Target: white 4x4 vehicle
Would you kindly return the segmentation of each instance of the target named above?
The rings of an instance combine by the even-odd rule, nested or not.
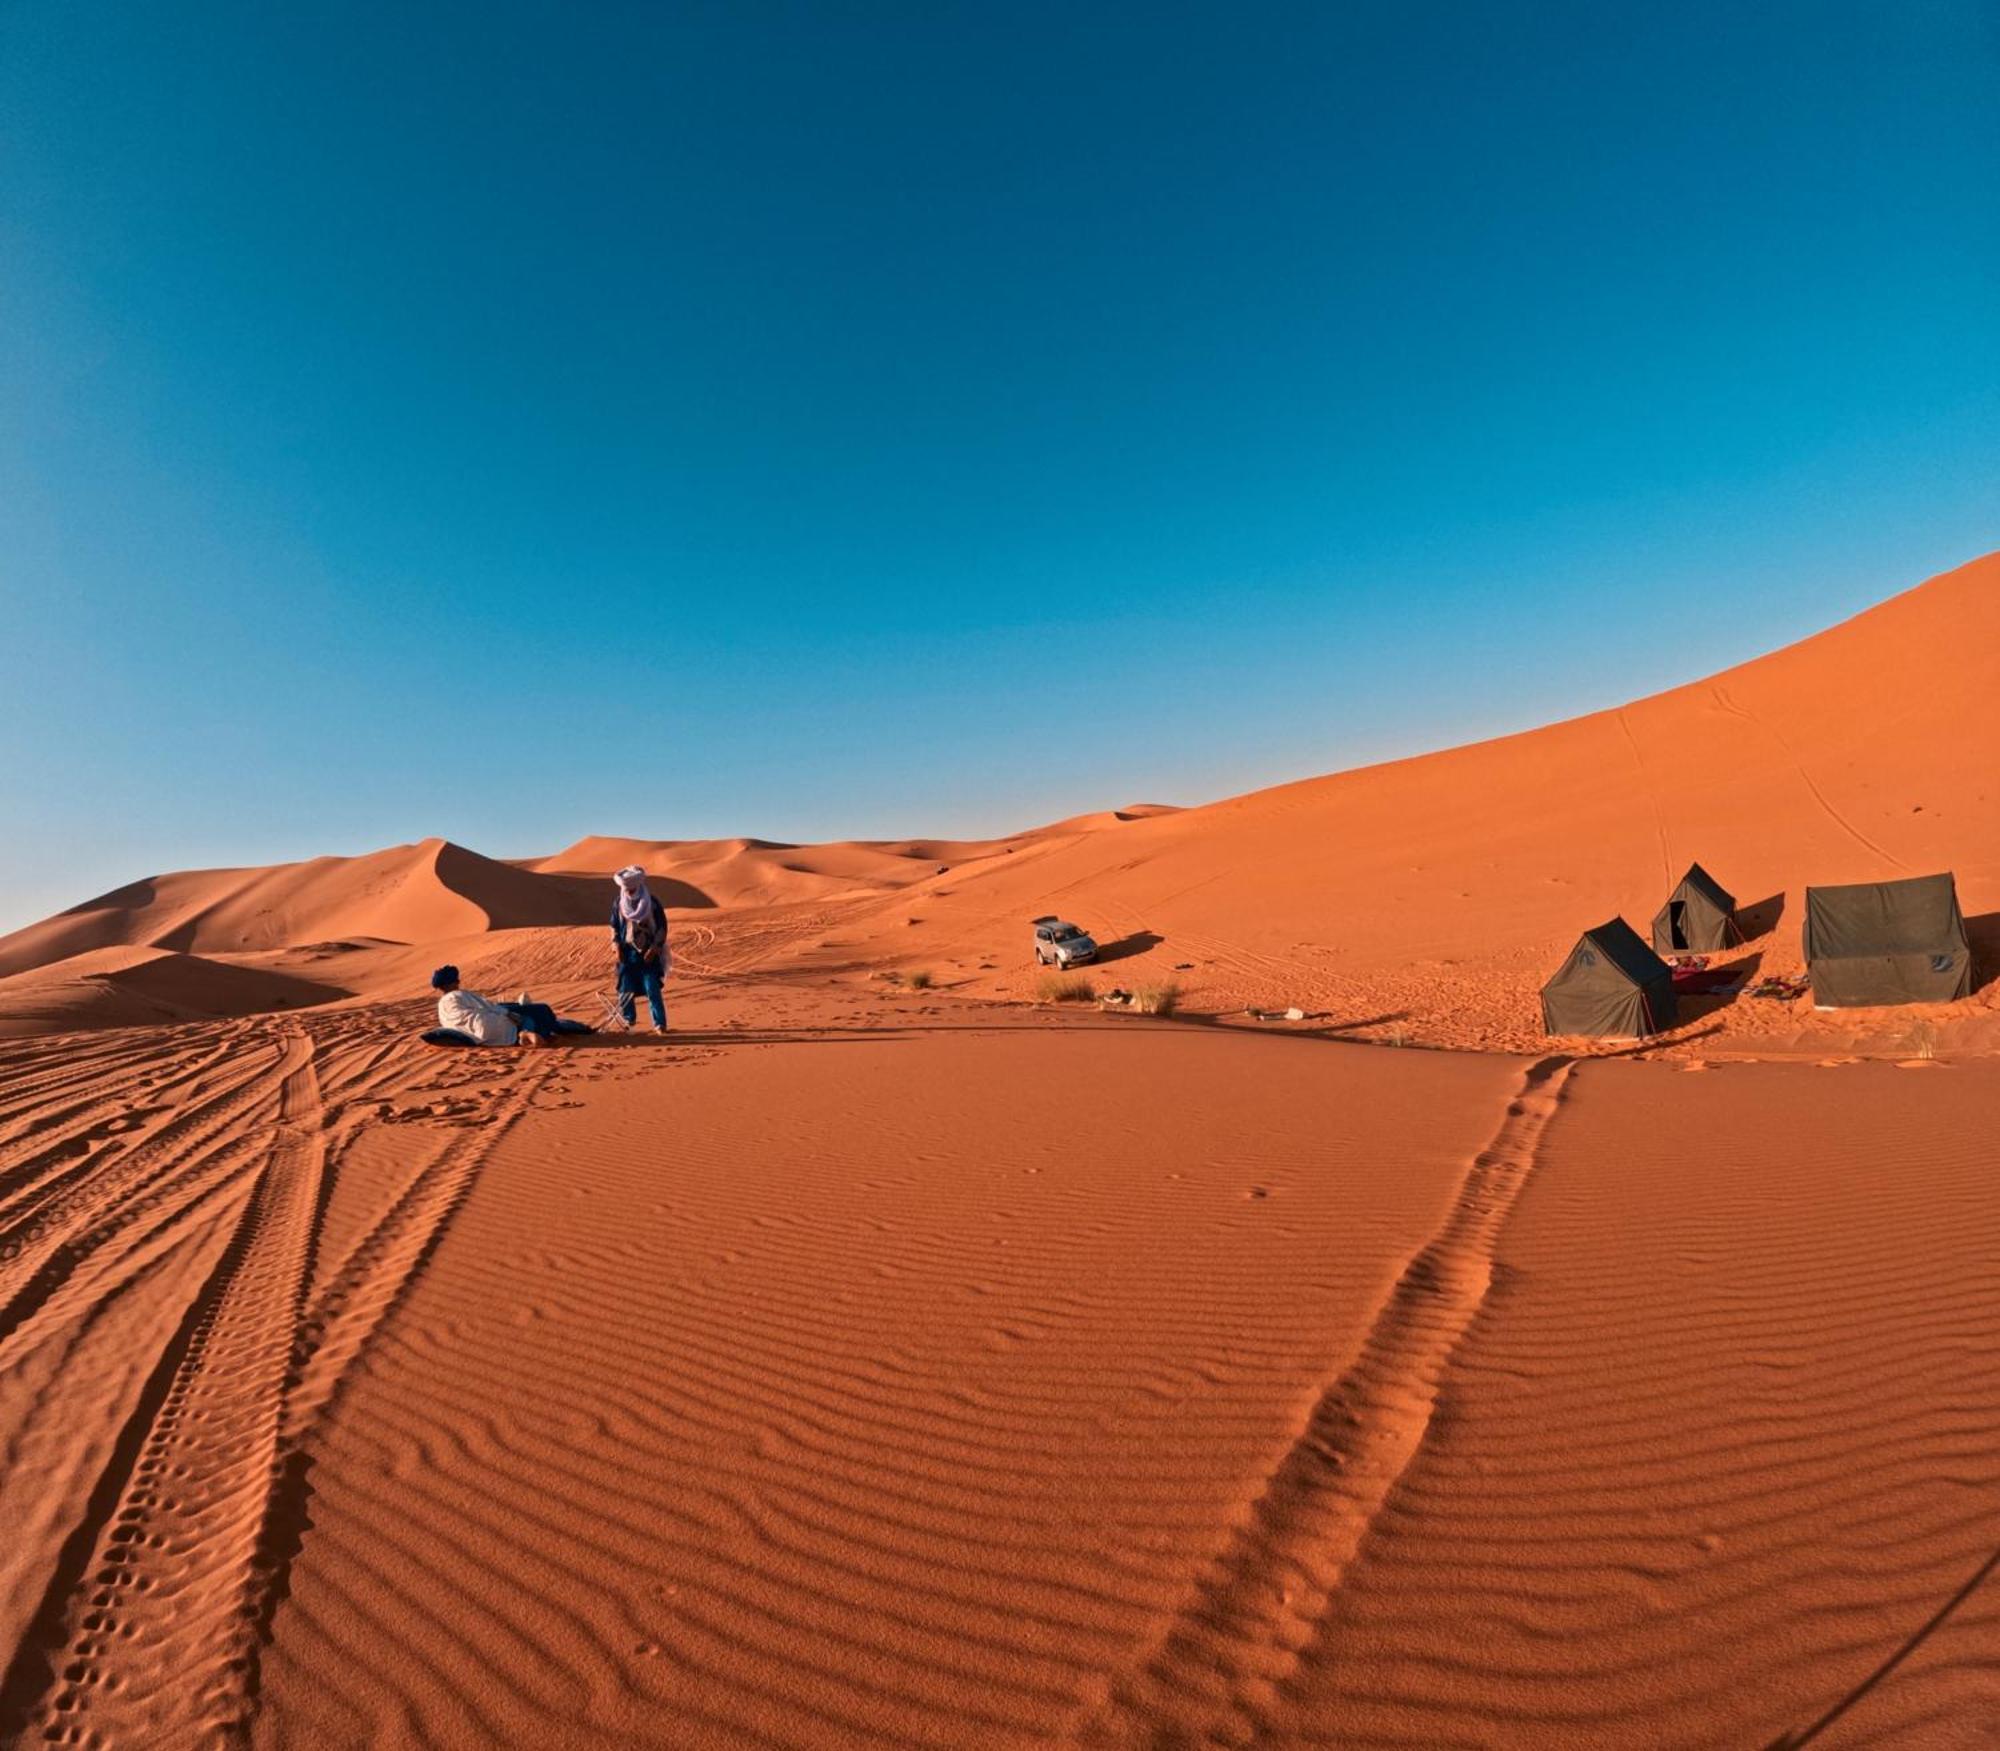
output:
[[[1098,950],[1095,941],[1076,925],[1051,915],[1033,919],[1035,931],[1035,956],[1038,964],[1066,969],[1095,960]]]

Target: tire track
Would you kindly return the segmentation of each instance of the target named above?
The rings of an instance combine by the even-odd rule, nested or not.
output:
[[[1763,730],[1783,751],[1797,775],[1819,807],[1833,823],[1859,844],[1897,869],[1907,873],[1909,866],[1859,830],[1834,805],[1807,771],[1789,742],[1771,723],[1749,709],[1741,706],[1721,686],[1712,686],[1710,691],[1719,707],[1726,712]]]
[[[223,1056],[221,1049],[186,1054],[164,1065],[156,1058],[135,1056],[118,1067],[127,1073],[103,1079],[67,1078],[59,1085],[42,1084],[48,1090],[26,1102],[26,1116],[0,1126],[0,1225],[17,1221],[28,1201],[39,1198],[50,1183],[50,1173],[77,1160],[92,1144],[116,1135],[124,1145],[149,1141],[144,1121],[162,1113],[171,1113],[181,1091],[195,1087]],[[75,1091],[75,1098],[57,1106],[51,1098],[53,1085]],[[102,1117],[109,1102],[124,1109],[112,1121]],[[141,1064],[152,1074],[139,1075]]]
[[[1652,809],[1662,863],[1663,877],[1670,886],[1674,880],[1669,837],[1659,803],[1659,793],[1653,781],[1651,771],[1629,722],[1627,709],[1621,708],[1616,711],[1615,716],[1637,766]]]
[[[197,1186],[202,1168],[224,1168],[253,1146],[254,1128],[269,1100],[270,1058],[251,1064],[185,1107],[141,1145],[105,1163],[89,1161],[23,1203],[0,1228],[0,1343],[17,1331],[70,1281],[131,1232],[157,1230],[163,1207],[170,1212]]]
[[[71,1745],[215,1743],[240,1738],[256,1706],[259,1650],[305,1526],[306,1444],[351,1365],[382,1327],[470,1189],[483,1156],[559,1069],[554,1054],[519,1067],[480,1131],[457,1130],[426,1154],[387,1210],[332,1264],[319,1258],[340,1140],[360,1121],[348,1115],[392,1079],[396,1051],[363,1031],[292,1028],[273,1054],[247,1052],[226,1078],[204,1079],[208,1055],[180,1069],[200,1095],[111,1170],[38,1199],[0,1270],[0,1370],[85,1329],[132,1284],[182,1301],[177,1326],[160,1326],[162,1348],[59,1555],[54,1550],[44,1598],[0,1685],[0,1732]],[[97,1089],[100,1100],[129,1086],[117,1061]]]
[[[1574,1060],[1554,1055],[1530,1065],[1493,1139],[1472,1162],[1444,1224],[1395,1282],[1352,1364],[1323,1389],[1241,1525],[1139,1664],[1074,1736],[1089,1746],[1253,1743],[1267,1730],[1272,1705],[1331,1604],[1334,1591],[1429,1428],[1450,1362],[1489,1293],[1499,1232],[1536,1164],[1542,1136],[1561,1105]]]
[[[507,1091],[495,1113],[478,1133],[458,1132],[421,1166],[395,1204],[325,1273],[324,1284],[300,1311],[298,1379],[287,1408],[286,1434],[294,1442],[305,1439],[331,1402],[347,1372],[396,1305],[464,1199],[487,1152],[510,1129],[557,1070],[560,1059],[543,1053],[537,1065]]]
[[[255,1662],[259,1582],[301,1307],[312,1259],[324,1157],[321,1102],[309,1036],[294,1032],[284,1043],[276,1125],[267,1160],[215,1274],[197,1299],[183,1349],[92,1549],[86,1593],[71,1601],[53,1660],[54,1681],[33,1721],[49,1742],[109,1746],[229,1736],[247,1721]]]

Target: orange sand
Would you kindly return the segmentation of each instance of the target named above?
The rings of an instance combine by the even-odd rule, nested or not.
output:
[[[1522,736],[1186,810],[1130,807],[986,842],[597,841],[510,863],[436,840],[356,858],[152,878],[0,941],[0,1741],[276,1745],[1976,1745],[2000,1736],[2000,1324],[1996,939],[2000,846],[1988,785],[2000,738],[2000,563],[1983,561],[1714,681]],[[1795,968],[1803,885],[1953,868],[1983,957],[1975,999],[1934,1012],[1715,1002],[1640,1055],[1539,1039],[1532,992],[1580,928],[1620,909],[1639,926],[1692,857],[1759,911],[1758,965]],[[413,1050],[428,968],[455,959],[475,989],[535,991],[594,1017],[609,869],[636,857],[675,907],[674,1038],[614,1037],[542,1054]],[[1035,1006],[1024,921],[1045,909],[1076,917],[1108,944],[1097,985],[1179,983],[1178,1020]],[[1309,1021],[1256,1025],[1241,1011],[1290,1004]]]

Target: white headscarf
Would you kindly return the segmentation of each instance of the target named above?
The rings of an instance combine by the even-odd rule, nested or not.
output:
[[[644,870],[635,864],[616,872],[614,879],[618,886],[620,915],[629,925],[650,917],[653,903]]]

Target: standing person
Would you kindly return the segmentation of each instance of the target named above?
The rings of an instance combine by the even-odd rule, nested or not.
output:
[[[635,1022],[637,996],[643,993],[648,1001],[654,1033],[667,1033],[662,983],[670,964],[665,911],[660,901],[650,893],[644,871],[634,864],[615,873],[616,894],[609,921],[619,961],[619,1010],[628,1028]]]

